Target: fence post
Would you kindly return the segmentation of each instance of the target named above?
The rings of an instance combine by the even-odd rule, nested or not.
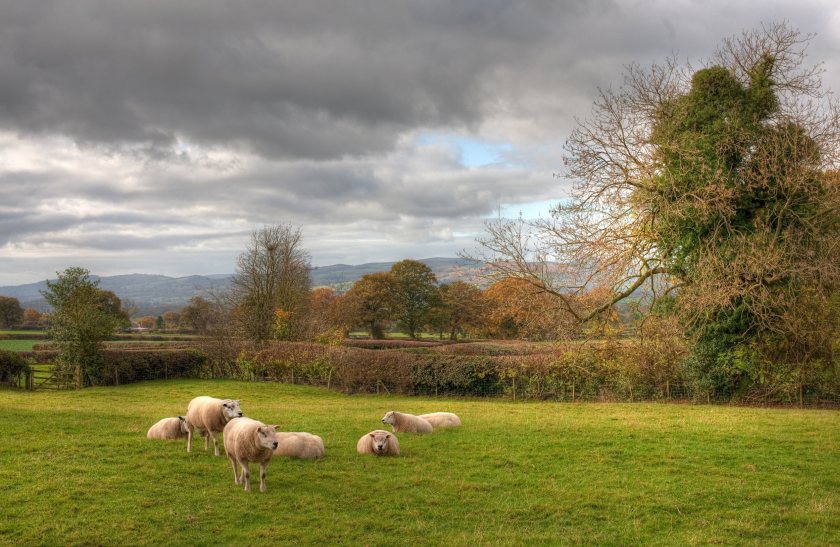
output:
[[[74,381],[75,379],[76,390],[81,389],[82,381],[82,376],[81,367],[82,366],[78,365],[75,368],[75,376]]]

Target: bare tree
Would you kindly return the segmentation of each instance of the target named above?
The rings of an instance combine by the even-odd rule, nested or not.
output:
[[[239,315],[244,335],[249,339],[260,342],[274,338],[276,310],[281,310],[291,317],[290,337],[296,336],[307,305],[311,282],[310,277],[310,257],[302,247],[302,235],[300,229],[286,224],[266,226],[252,233],[250,246],[238,258],[238,268],[232,283],[233,298],[240,310]]]

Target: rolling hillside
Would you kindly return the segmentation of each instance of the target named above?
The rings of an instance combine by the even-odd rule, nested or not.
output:
[[[149,274],[130,274],[104,277],[92,276],[100,281],[100,288],[114,292],[123,300],[132,302],[138,309],[140,315],[158,315],[168,310],[176,310],[182,307],[194,296],[207,296],[213,292],[223,290],[229,286],[232,275],[194,275],[182,277],[173,277]],[[345,291],[364,274],[389,270],[395,262],[381,262],[356,265],[337,264],[312,269],[312,287],[329,286],[340,292]],[[460,258],[431,258],[420,260],[434,271],[439,281],[446,283],[458,280],[478,283],[480,264]],[[0,288],[0,295],[17,298],[23,307],[46,311],[47,304],[39,292],[46,289],[46,283],[42,282]]]

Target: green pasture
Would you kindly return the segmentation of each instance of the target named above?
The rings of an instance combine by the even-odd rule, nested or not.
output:
[[[30,340],[8,339],[0,339],[0,350],[28,352],[33,350],[33,346],[36,344],[42,344],[46,342],[46,340],[42,340],[34,339]]]
[[[438,545],[659,544],[840,545],[840,415],[833,411],[652,404],[576,404],[346,395],[311,387],[228,381],[180,380],[58,392],[0,391],[0,483],[4,494],[0,510],[0,544],[79,545],[233,545],[278,544]],[[327,455],[320,461],[274,460],[268,468],[268,491],[247,493],[234,484],[229,461],[198,448],[188,455],[183,441],[148,441],[145,430],[159,418],[183,413],[189,399],[200,394],[239,398],[246,414],[289,431],[308,431],[324,437]],[[416,413],[443,410],[459,413],[465,426],[423,436],[399,434],[403,455],[392,459],[356,455],[355,443],[362,434],[381,427],[379,419],[389,408]],[[255,485],[259,468],[251,466]]]

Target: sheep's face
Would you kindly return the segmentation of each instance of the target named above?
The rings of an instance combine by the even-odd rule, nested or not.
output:
[[[188,427],[188,423],[185,416],[178,416],[179,424],[179,428],[182,433],[187,434],[189,430]]]
[[[258,441],[261,446],[272,450],[277,449],[278,443],[276,436],[276,425],[270,425],[268,426],[262,426],[258,427],[257,432]]]
[[[223,411],[225,415],[228,419],[231,419],[244,416],[240,408],[239,401],[237,400],[224,400],[223,403]]]
[[[369,434],[372,440],[372,445],[373,449],[376,454],[384,454],[388,452],[389,439],[392,435],[386,432],[379,432],[373,432]]]
[[[381,423],[393,425],[395,424],[395,415],[394,411],[388,411],[384,416],[381,421],[383,422]]]

